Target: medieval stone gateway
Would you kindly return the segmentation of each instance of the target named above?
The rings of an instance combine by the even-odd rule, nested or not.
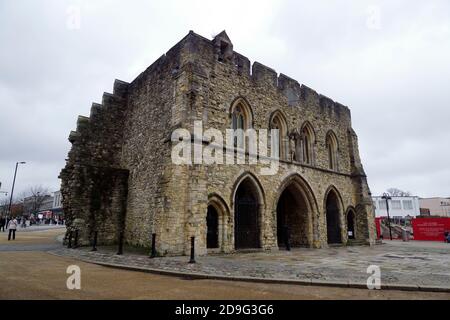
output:
[[[288,240],[292,247],[322,248],[330,245],[373,244],[375,238],[374,215],[369,189],[359,155],[357,137],[352,128],[349,109],[288,77],[255,61],[251,66],[249,59],[233,50],[233,45],[224,31],[211,40],[191,32],[130,83],[115,80],[113,93],[104,93],[101,104],[93,103],[89,117],[78,117],[77,130],[70,133],[69,140],[72,144],[65,168],[61,171],[63,203],[67,219],[68,234],[77,229],[80,244],[89,245],[97,231],[99,244],[117,244],[121,238],[128,245],[150,247],[152,234],[156,234],[156,248],[159,255],[180,255],[190,253],[190,237],[195,237],[197,254],[253,249],[276,250],[285,248]],[[170,134],[180,127],[193,132],[195,121],[201,121],[206,128],[214,128],[223,132],[227,129],[279,129],[279,138],[271,142],[270,148],[277,147],[280,155],[278,170],[274,175],[261,175],[262,164],[173,164],[170,153],[174,145]]]

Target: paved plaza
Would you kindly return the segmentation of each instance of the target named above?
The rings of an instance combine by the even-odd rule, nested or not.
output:
[[[230,278],[252,280],[275,280],[323,285],[330,284],[346,286],[365,287],[370,274],[367,273],[367,268],[372,265],[380,266],[382,286],[386,287],[393,286],[409,290],[437,290],[450,291],[450,244],[441,243],[407,242],[386,242],[375,246],[341,247],[325,249],[295,249],[291,251],[240,253],[228,255],[213,255],[196,257],[196,264],[188,264],[189,257],[166,257],[150,259],[144,254],[126,252],[120,256],[115,254],[115,248],[101,248],[96,252],[91,252],[89,248],[73,249],[62,248],[51,252],[57,255],[71,257],[94,263],[140,270],[157,271],[164,273],[174,273],[189,274],[201,277],[223,279]]]
[[[33,232],[18,232],[16,241],[7,241],[6,233],[0,233],[0,266],[3,276],[3,283],[0,287],[0,299],[284,299],[450,299],[450,292],[437,292],[390,290],[367,290],[367,288],[348,288],[332,286],[304,285],[300,282],[290,283],[274,282],[276,283],[239,281],[258,276],[273,276],[277,267],[279,273],[290,265],[293,269],[300,264],[304,269],[327,251],[307,250],[296,250],[290,253],[281,251],[272,255],[261,253],[253,253],[222,256],[197,257],[197,264],[187,264],[188,257],[180,257],[149,259],[145,252],[137,253],[136,249],[126,248],[124,256],[115,255],[116,248],[101,247],[97,253],[89,252],[89,248],[75,249],[64,249],[61,244],[64,229],[56,229],[48,230],[38,229]],[[66,268],[72,264],[81,267],[82,281],[81,290],[67,290],[66,285],[67,275]],[[212,275],[216,273],[227,276],[217,279],[195,279],[191,275],[200,273]],[[123,270],[124,269],[167,272],[179,276],[169,276],[152,273]],[[435,250],[447,249],[441,244],[430,244],[420,245]],[[362,251],[370,248],[338,248],[337,252],[359,249]],[[393,250],[395,246],[405,247],[412,244],[392,243]],[[331,271],[325,265],[322,276],[327,274]],[[222,281],[232,279],[233,273],[236,278],[232,281]],[[247,274],[245,270],[253,272]]]

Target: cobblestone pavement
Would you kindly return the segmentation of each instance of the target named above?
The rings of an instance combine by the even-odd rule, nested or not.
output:
[[[236,278],[255,278],[293,280],[308,282],[313,284],[340,283],[344,285],[352,285],[356,284],[365,285],[368,277],[367,268],[371,265],[376,265],[380,267],[382,285],[392,285],[416,288],[445,288],[450,291],[450,246],[442,245],[437,246],[415,245],[411,242],[406,244],[398,243],[389,243],[372,247],[343,247],[324,249],[294,249],[290,252],[284,251],[272,252],[240,253],[228,255],[212,255],[196,258],[197,264],[188,264],[189,257],[168,257],[149,259],[145,254],[127,253],[120,256],[115,254],[114,248],[101,248],[96,252],[90,252],[89,248],[73,249],[63,248],[51,251],[53,254],[81,259],[85,261],[132,268],[164,271]]]

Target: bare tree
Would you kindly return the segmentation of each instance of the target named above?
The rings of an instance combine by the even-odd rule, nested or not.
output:
[[[404,191],[400,189],[396,188],[389,188],[388,190],[387,188],[387,193],[391,196],[402,197],[411,196],[411,192],[407,191]]]
[[[4,196],[3,198],[1,194],[0,195],[0,216],[6,216],[8,211],[9,203],[9,197]]]
[[[30,187],[27,191],[22,194],[22,201],[24,205],[24,208],[25,212],[30,213],[35,213],[39,210],[43,203],[50,194],[48,188],[37,185],[39,186],[34,186]]]

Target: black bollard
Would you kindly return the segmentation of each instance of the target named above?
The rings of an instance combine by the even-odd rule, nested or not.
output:
[[[290,228],[288,227],[286,227],[286,250],[289,251],[291,250],[290,239]]]
[[[72,231],[70,231],[69,234],[68,244],[67,248],[72,248]]]
[[[79,231],[77,228],[75,231],[75,235],[74,244],[73,248],[77,248],[78,246],[78,237]]]
[[[93,247],[91,251],[97,251],[96,245],[97,247],[97,242],[98,232],[96,231],[94,232]]]
[[[150,258],[155,258],[156,256],[156,235],[154,232],[152,235],[152,240],[151,253]]]
[[[119,243],[117,255],[122,255],[123,253],[123,240],[124,234],[123,236],[123,231],[120,231],[119,236]]]
[[[190,259],[189,263],[191,264],[196,263],[195,258],[195,237],[191,237],[191,248]]]

